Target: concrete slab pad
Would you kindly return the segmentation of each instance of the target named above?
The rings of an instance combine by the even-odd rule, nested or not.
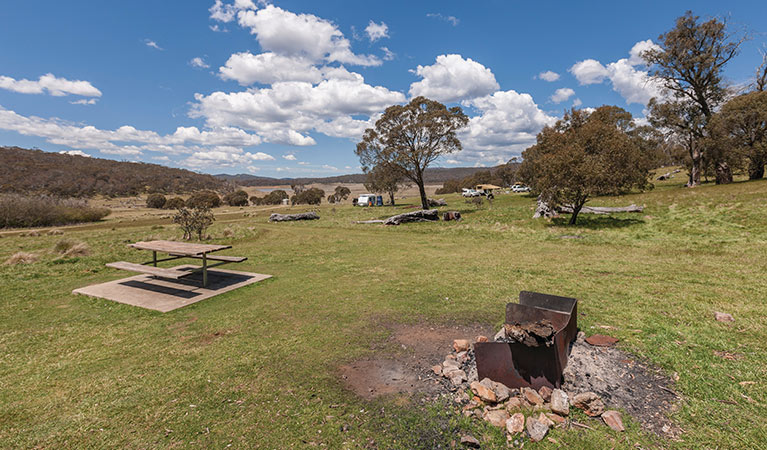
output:
[[[171,311],[215,296],[248,285],[270,278],[271,275],[220,269],[208,269],[208,285],[205,289],[201,287],[202,273],[196,273],[179,280],[167,280],[143,274],[108,282],[76,289],[72,293],[106,299],[126,304],[163,312]],[[188,265],[182,265],[172,268],[178,270],[191,270],[200,266]]]

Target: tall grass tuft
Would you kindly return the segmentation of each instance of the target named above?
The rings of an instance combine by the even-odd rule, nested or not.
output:
[[[110,209],[91,207],[85,200],[69,199],[63,199],[44,195],[34,196],[15,194],[1,194],[0,199],[0,228],[16,228],[61,225],[99,221],[110,213]]]

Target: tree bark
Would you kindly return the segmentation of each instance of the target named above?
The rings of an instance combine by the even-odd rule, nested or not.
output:
[[[569,222],[569,225],[575,225],[576,223],[577,217],[581,210],[583,206],[583,203],[573,207],[572,215]]]
[[[724,161],[719,161],[716,165],[715,171],[716,179],[715,181],[717,185],[722,184],[728,184],[733,182],[733,177],[732,172],[728,163]]]
[[[390,199],[390,205],[393,206],[395,205],[395,195],[394,191],[389,191],[389,194],[388,192]]]
[[[694,143],[693,146],[690,150],[690,154],[692,161],[689,177],[688,187],[695,187],[700,185],[700,180],[702,164],[702,152]]]
[[[758,158],[751,158],[749,161],[748,172],[749,176],[749,180],[754,180],[763,178],[765,173],[765,167],[766,161],[762,158],[756,157]]]
[[[428,201],[426,194],[425,189],[423,182],[422,177],[419,177],[419,181],[417,182],[421,201],[422,207],[424,210],[428,210],[429,206]]]
[[[435,210],[424,210],[411,212],[393,216],[385,220],[383,224],[390,225],[398,225],[402,223],[413,222],[425,222],[438,221],[439,217],[438,210],[434,209]]]
[[[271,222],[295,221],[300,220],[316,220],[320,218],[316,212],[305,212],[307,213],[291,214],[286,215],[275,213],[271,214],[269,220]]]
[[[643,206],[638,206],[634,204],[624,207],[603,207],[581,206],[579,213],[605,214],[616,213],[622,212],[639,213],[643,212]],[[571,205],[564,205],[556,208],[562,213],[573,213],[574,209]]]

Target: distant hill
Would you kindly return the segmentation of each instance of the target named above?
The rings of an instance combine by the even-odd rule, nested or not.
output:
[[[134,195],[146,192],[182,193],[205,189],[220,189],[225,182],[210,175],[199,174],[188,170],[172,168],[154,164],[126,162],[25,149],[17,147],[0,147],[0,192],[39,193],[70,197],[81,197],[97,195],[116,196]]]
[[[311,178],[307,177],[293,178],[278,178],[262,177],[245,174],[232,175],[222,174],[216,175],[216,177],[226,181],[231,181],[243,186],[266,186],[300,184],[308,185],[311,184],[323,184],[364,183],[366,176],[363,174],[351,174],[328,177]],[[444,183],[444,181],[462,179],[472,175],[477,172],[491,169],[486,167],[473,168],[465,167],[457,168],[430,168],[425,171],[424,176],[424,182],[431,184]]]

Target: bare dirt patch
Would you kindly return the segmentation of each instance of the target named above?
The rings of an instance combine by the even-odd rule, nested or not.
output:
[[[380,357],[368,358],[350,363],[340,367],[341,376],[348,388],[363,398],[370,399],[383,395],[421,393],[437,393],[442,391],[441,381],[429,375],[431,366],[440,361],[452,350],[452,341],[458,336],[475,337],[479,335],[487,335],[492,332],[492,327],[487,325],[417,325],[396,325],[391,327],[392,333],[388,339],[377,346]]]

